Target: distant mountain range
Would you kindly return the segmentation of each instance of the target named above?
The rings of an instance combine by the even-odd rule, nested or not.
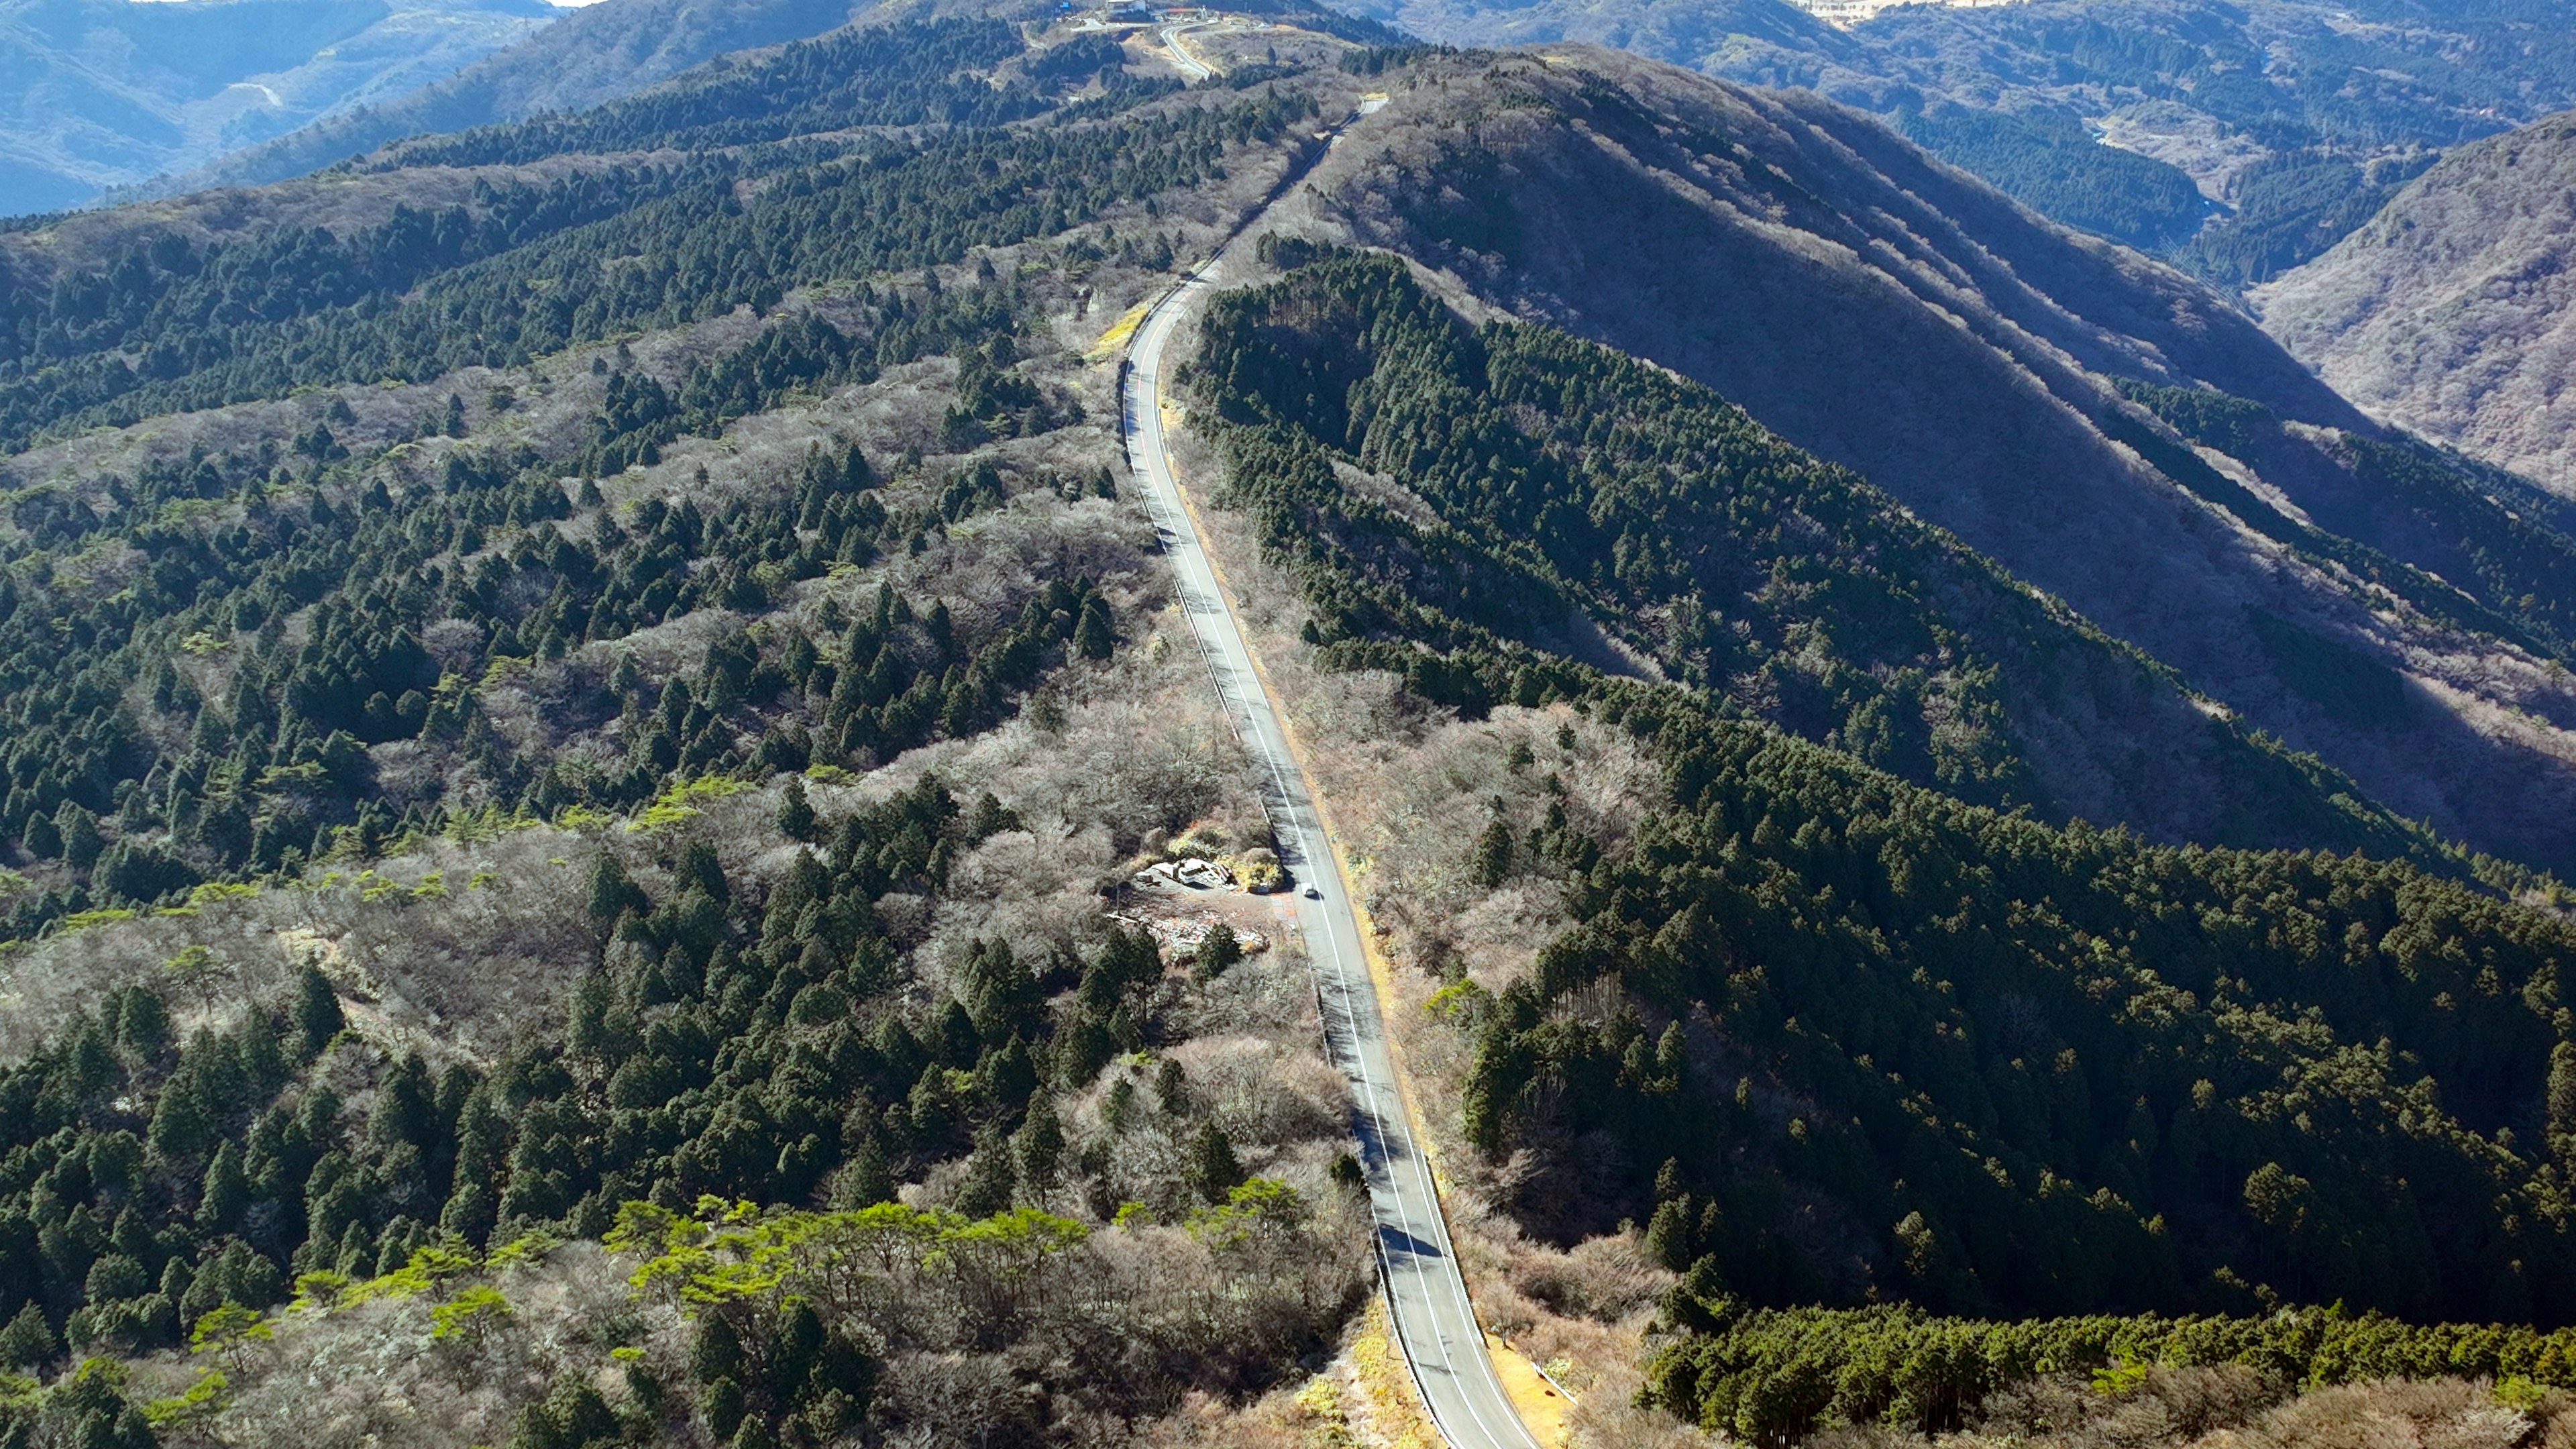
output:
[[[1744,83],[1809,89],[1876,115],[1908,139],[2055,220],[2127,244],[2250,300],[2275,336],[2337,389],[2378,416],[2563,491],[2576,488],[2576,414],[2562,393],[2576,353],[2571,314],[2576,140],[2576,18],[2570,0],[2360,0],[2052,0],[1973,8],[1909,4],[1841,29],[1784,0],[1536,0],[1361,0],[1364,12],[1442,43],[1469,47],[1592,41]]]
[[[1550,0],[1508,5],[1476,0],[1363,0],[1354,8],[1444,44],[1475,45],[1592,41],[1754,85],[1806,87],[1889,119],[1916,142],[2056,219],[2165,256],[2224,288],[2259,282],[2325,250],[2444,150],[2576,104],[2576,7],[2563,0],[2356,0],[2046,0],[1996,7],[1903,6],[1841,31],[1780,0]]]
[[[1711,385],[1795,445],[1861,476],[2137,654],[2032,664],[2033,680],[2000,683],[2031,779],[1995,793],[2166,836],[2280,843],[2314,838],[2302,815],[2343,787],[2272,779],[2212,729],[2210,709],[2318,756],[2385,809],[2491,852],[2553,867],[2575,861],[2576,733],[2544,722],[2576,716],[2549,668],[2576,627],[2576,546],[2540,490],[2476,479],[2394,445],[2221,298],[2134,254],[2062,233],[1857,113],[1810,94],[1717,87],[1611,52],[1563,45],[1442,107],[1424,90],[1317,168],[1321,234],[1414,255],[1515,314],[1548,320]],[[0,401],[23,440],[243,401],[308,383],[297,328],[353,338],[370,309],[428,284],[402,248],[353,268],[340,302],[377,296],[353,313],[295,320],[244,274],[186,283],[192,313],[118,292],[120,268],[152,276],[163,230],[246,257],[289,246],[299,227],[362,240],[439,209],[496,217],[491,237],[457,231],[456,262],[494,247],[524,257],[531,238],[641,206],[695,172],[584,181],[670,150],[719,166],[741,144],[779,139],[763,56],[722,60],[587,115],[404,144],[323,179],[112,210],[4,240],[0,255],[31,302],[102,277],[115,326],[87,321],[78,296],[18,320],[26,352]],[[411,133],[617,83],[753,21],[779,28],[831,18],[793,5],[719,11],[687,0],[608,0],[394,108],[332,122],[223,164],[235,179],[337,158],[369,130]],[[1847,732],[1861,696],[1752,672],[1751,707],[1820,738]],[[350,364],[371,379],[485,361],[483,335],[526,305],[512,300],[484,322],[424,321],[440,362]],[[856,65],[910,32],[874,24],[775,54],[807,67]],[[852,111],[830,134],[958,115],[975,90],[937,102]],[[1633,103],[1592,104],[1549,79],[1548,65],[1571,67]],[[1703,661],[1641,622],[1637,646],[1675,648],[1672,667],[1741,674],[1751,665]],[[696,244],[638,232],[632,248],[675,257]],[[380,342],[341,339],[329,350],[372,358]],[[441,287],[500,285],[471,269]],[[531,296],[591,297],[530,281]],[[1904,706],[1927,720],[1954,702]]]
[[[2219,297],[2136,255],[2064,235],[1851,112],[1807,94],[1696,86],[1670,70],[1566,46],[1452,101],[1421,90],[1378,145],[1343,144],[1309,183],[1330,200],[1324,226],[1447,271],[1511,314],[1542,318],[1710,385],[1792,443],[1858,472],[1909,509],[2157,661],[2244,720],[2352,774],[2373,798],[2504,855],[2576,862],[2558,817],[2576,802],[2576,735],[2548,722],[2575,706],[2545,662],[2567,649],[2553,598],[2576,567],[2559,504],[2521,480],[2466,478],[2425,451],[2385,438]],[[2206,746],[2105,662],[2079,705],[2021,725],[2047,794],[2087,818],[2205,839],[2292,797],[2283,783],[2216,785],[2225,767],[2184,763]],[[2072,666],[2050,665],[2050,686],[2001,686],[2023,706],[2058,697]],[[1598,79],[1621,104],[1592,100],[1557,72]],[[2212,785],[2160,791],[2154,782],[2207,768]]]
[[[0,213],[43,211],[85,204],[110,188],[205,164],[216,157],[356,107],[395,99],[545,29],[560,12],[542,0],[193,0],[141,4],[135,0],[14,0],[0,7]]]
[[[813,36],[846,23],[869,0],[612,0],[568,12],[542,0],[21,0],[0,10],[0,216],[286,179],[403,138],[596,106],[725,54]]]
[[[2468,6],[2373,0],[2350,6],[2310,0],[2044,0],[2002,7],[1903,6],[1845,31],[1781,0],[1546,0],[1509,6],[1477,0],[1356,0],[1349,10],[1446,44],[1476,45],[1589,40],[1745,83],[1810,88],[1883,117],[1910,139],[2055,219],[2169,259],[2225,289],[2257,284],[2330,248],[2447,149],[2576,104],[2576,9],[2565,0],[2484,0]],[[435,0],[431,8],[397,8],[391,0],[31,0],[8,12],[0,97],[19,111],[0,142],[0,214],[286,179],[398,139],[598,105],[725,53],[815,36],[872,7],[863,0],[608,0],[555,24],[543,0]]]
[[[511,46],[405,95],[328,117],[304,129],[167,177],[147,189],[147,194],[171,195],[211,186],[260,184],[292,177],[409,136],[448,132],[555,111],[585,110],[670,78],[719,55],[811,37],[846,23],[873,0],[602,0]]]

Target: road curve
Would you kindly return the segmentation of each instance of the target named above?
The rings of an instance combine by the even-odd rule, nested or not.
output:
[[[1181,40],[1182,35],[1210,27],[1215,22],[1199,21],[1162,27],[1157,34],[1188,81],[1194,82],[1207,80],[1216,73],[1213,68],[1188,52]]]
[[[1411,1130],[1354,913],[1314,807],[1312,794],[1173,474],[1163,412],[1166,347],[1198,302],[1227,275],[1232,242],[1158,301],[1132,335],[1119,392],[1128,461],[1172,565],[1181,602],[1225,711],[1263,775],[1262,794],[1284,864],[1299,883],[1317,888],[1320,899],[1295,896],[1296,922],[1312,962],[1327,1047],[1351,1084],[1353,1123],[1374,1215],[1375,1241],[1393,1328],[1435,1425],[1452,1449],[1540,1449],[1510,1403],[1487,1352],[1450,1242],[1429,1166]]]

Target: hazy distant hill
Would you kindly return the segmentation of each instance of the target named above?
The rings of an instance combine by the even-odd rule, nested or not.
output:
[[[140,3],[136,0],[15,0],[0,7],[0,214],[56,209],[89,201],[102,189],[197,165],[347,108],[403,95],[542,29],[558,12],[540,0],[195,0],[184,3]]]
[[[328,120],[184,175],[170,176],[149,189],[165,195],[209,186],[256,184],[291,177],[408,136],[456,130],[553,111],[583,110],[664,80],[721,54],[806,38],[843,24],[874,0],[602,0],[516,45],[414,93]]]
[[[2576,491],[2576,399],[2565,392],[2576,365],[2576,115],[2562,115],[2457,151],[2398,195],[2367,227],[2256,295],[2267,327],[2350,398],[2396,421],[2568,491]]]

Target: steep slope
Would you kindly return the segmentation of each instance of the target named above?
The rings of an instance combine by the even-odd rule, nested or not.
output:
[[[1506,310],[1554,322],[1704,382],[1798,447],[1854,470],[1922,517],[2164,664],[2247,722],[2320,755],[2398,811],[2497,851],[2552,863],[2576,860],[2567,811],[2576,801],[2576,695],[2548,661],[2563,645],[2503,617],[2540,579],[2497,592],[2316,530],[2210,465],[2119,398],[2120,377],[2210,388],[2259,402],[2299,426],[2368,435],[2358,415],[2226,304],[2173,272],[2057,230],[1854,113],[1809,95],[1749,92],[1602,51],[1550,51],[1546,57],[1458,57],[1406,70],[1377,122],[1336,152],[1313,180],[1316,230],[1400,249]],[[2471,491],[2459,506],[2502,523],[2500,506]]]
[[[2570,113],[2457,150],[2397,194],[2370,223],[2326,253],[2253,294],[2265,327],[2345,395],[2380,416],[2576,494],[2576,397],[2564,396],[2576,366],[2576,120]]]
[[[1354,7],[1452,45],[1595,41],[1744,83],[1812,88],[1847,104],[1900,119],[1933,150],[2060,220],[2169,254],[2223,286],[2260,281],[2332,245],[2442,149],[2576,103],[2576,52],[2564,0],[2503,0],[2471,6],[2293,0],[2054,0],[1992,7],[1898,6],[1846,31],[1833,31],[1781,0],[1652,0],[1623,4],[1485,4],[1475,0],[1382,0]],[[2202,210],[2178,189],[2186,175],[2222,213],[2201,230]],[[2063,142],[2079,126],[2134,156]],[[1921,126],[1919,117],[1956,107],[1970,122]]]
[[[1470,337],[1383,257],[1313,267],[1285,297],[1218,304],[1208,317],[1209,374],[1225,379],[1224,415],[1270,431],[1237,449],[1234,484],[1275,548],[1296,547],[1365,581],[1317,608],[1309,636],[1345,665],[1402,669],[1414,691],[1473,712],[1507,697],[1528,705],[1551,690],[1546,671],[1510,680],[1445,676],[1409,654],[1418,641],[1510,640],[1548,653],[1571,619],[1598,619],[1668,678],[1700,685],[1736,709],[1962,799],[2135,824],[2155,835],[2253,845],[2334,844],[2406,849],[2395,821],[2329,799],[2347,783],[2309,771],[2210,719],[2165,670],[2103,639],[1851,474],[1801,455],[1702,388],[1543,327],[1493,325]],[[1326,458],[1367,472],[1408,502],[1378,509],[1344,498]]]
[[[1394,950],[1435,979],[1414,1046],[1452,1071],[1464,1168],[1531,1233],[1573,1241],[1629,1218],[1681,1285],[1666,1301],[1662,1402],[1746,1438],[1798,1438],[1838,1410],[1938,1432],[1991,1388],[2052,1371],[2013,1342],[2165,1342],[2187,1362],[2239,1361],[2323,1381],[2445,1363],[2455,1373],[2539,1367],[2568,1334],[2413,1332],[2383,1319],[2331,1354],[2335,1313],[2280,1322],[2270,1305],[2337,1301],[2410,1319],[2576,1320],[2576,1239],[2562,1215],[2569,1046],[2556,967],[2576,938],[2565,919],[2358,854],[2182,849],[1975,808],[1738,718],[1739,701],[1602,674],[1529,637],[1567,597],[1619,617],[1694,585],[1715,600],[1714,642],[1663,655],[1858,650],[1881,677],[1928,633],[1959,670],[2004,678],[2003,706],[1953,723],[2028,719],[2028,652],[2054,656],[2067,701],[2100,684],[2065,667],[2075,643],[1949,543],[1755,429],[1704,390],[1537,323],[1466,324],[1399,261],[1271,245],[1286,275],[1210,305],[1192,418],[1224,460],[1221,494],[1290,596],[1267,601],[1323,670],[1387,675],[1461,713],[1454,739],[1383,798],[1354,802]],[[1663,767],[1662,791],[1634,791],[1610,817],[1594,784],[1610,753],[1580,722],[1621,728]],[[2189,1333],[2157,1318],[1915,1331],[1923,1308],[1969,1315],[2221,1313]],[[1749,1307],[1879,1302],[1836,1321]],[[1991,1335],[1997,1351],[1940,1358],[1942,1336]],[[1310,702],[1318,729],[1347,732],[1348,703]]]
[[[541,0],[446,0],[397,6],[388,0],[217,0],[186,4],[140,4],[125,0],[18,0],[0,13],[0,216],[90,203],[104,190],[196,166],[331,115],[406,94],[540,31],[559,13]]]
[[[545,31],[425,88],[298,131],[219,162],[158,179],[137,194],[169,195],[216,186],[256,184],[295,176],[409,136],[452,131],[554,111],[580,111],[648,87],[728,52],[780,44],[830,31],[869,6],[873,0],[599,0]]]
[[[2511,531],[2486,491],[2453,487],[2431,526],[2355,539],[2314,528],[2277,482],[2251,492],[2116,392],[2113,379],[2218,388],[2304,428],[2363,428],[2360,418],[2236,313],[2183,279],[2112,249],[2071,239],[1853,113],[1812,98],[1764,98],[1601,52],[1554,62],[1451,59],[1397,69],[1396,96],[1317,173],[1328,230],[1397,246],[1503,301],[1704,380],[1792,443],[1855,472],[2181,677],[2185,687],[2349,776],[2379,805],[2479,847],[2535,864],[2569,860],[2565,676],[2546,667],[2564,635],[2543,606],[2558,590],[2511,549],[2486,574],[2458,575],[2442,530]],[[0,425],[18,439],[259,396],[356,366],[391,377],[532,355],[619,320],[687,316],[723,297],[757,302],[772,284],[726,280],[750,223],[697,218],[674,238],[635,203],[701,194],[708,162],[639,164],[649,147],[769,140],[808,127],[1009,120],[1033,104],[980,78],[1018,43],[995,29],[953,28],[916,56],[860,26],[740,68],[719,66],[578,118],[411,142],[324,186],[286,188],[272,217],[309,195],[349,218],[326,244],[303,232],[224,233],[178,254],[102,220],[9,238],[19,352],[0,380]],[[2056,771],[2034,804],[2177,838],[2296,839],[2212,831],[2251,801],[2247,789],[2153,789],[2114,758],[2198,754],[2191,721],[2169,718],[2152,744],[2128,737],[2147,718],[2117,691],[2085,704],[2096,738],[2070,751],[2023,743]],[[423,250],[385,188],[416,167],[452,193],[463,166],[490,170],[492,217]],[[680,273],[582,299],[552,284],[639,247],[690,260]],[[1073,79],[1117,54],[1097,39],[1063,48]],[[276,292],[280,258],[309,255],[303,284]],[[1800,726],[1822,739],[1857,700]],[[877,77],[847,95],[841,74]],[[412,294],[390,311],[368,297]]]

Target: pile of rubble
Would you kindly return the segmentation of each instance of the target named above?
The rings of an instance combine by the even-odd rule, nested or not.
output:
[[[1137,886],[1176,885],[1193,889],[1226,889],[1235,885],[1233,872],[1225,864],[1197,857],[1191,857],[1175,862],[1158,862],[1135,874],[1131,881]]]
[[[1206,911],[1188,919],[1112,913],[1109,919],[1132,929],[1140,929],[1151,935],[1167,959],[1186,959],[1192,956],[1214,930],[1230,928],[1243,954],[1247,956],[1266,950],[1269,942],[1263,934],[1228,922],[1215,911]]]

